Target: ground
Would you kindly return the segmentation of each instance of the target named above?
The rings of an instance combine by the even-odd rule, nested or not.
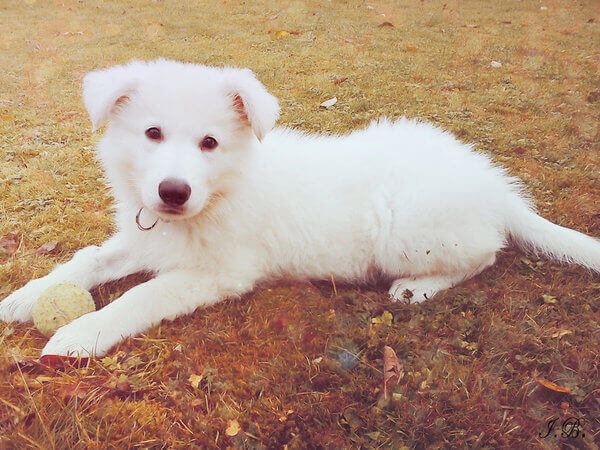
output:
[[[258,288],[252,293],[158,326],[117,346],[107,357],[81,367],[47,368],[22,357],[37,356],[47,340],[29,324],[0,324],[0,446],[5,447],[265,447],[557,447],[596,448],[600,441],[600,277],[580,268],[558,265],[508,249],[495,266],[460,286],[418,305],[391,304],[384,286],[341,286],[333,280],[314,282],[288,280]],[[201,63],[250,67],[281,101],[283,124],[309,131],[344,133],[382,115],[418,117],[449,129],[524,180],[544,217],[600,238],[600,3],[593,1],[475,1],[471,0],[331,1],[85,1],[3,0],[0,13],[0,298],[70,257],[78,248],[102,242],[112,232],[111,199],[94,156],[95,139],[80,98],[80,82],[85,72],[134,59],[171,58]],[[404,378],[383,390],[383,347],[393,347],[404,368]],[[101,306],[141,279],[134,278],[95,290],[95,300]],[[318,105],[334,96],[339,101],[327,110]],[[579,428],[564,423],[569,418],[581,419]]]

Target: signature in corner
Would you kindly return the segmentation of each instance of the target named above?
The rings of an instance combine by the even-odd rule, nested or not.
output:
[[[584,420],[576,417],[569,417],[563,421],[560,430],[560,437],[565,438],[576,438],[580,436],[584,439],[585,435],[582,428]],[[559,430],[557,428],[557,422],[559,422],[559,418],[551,418],[546,424],[546,431],[538,433],[540,438],[546,438],[549,436],[558,437]]]

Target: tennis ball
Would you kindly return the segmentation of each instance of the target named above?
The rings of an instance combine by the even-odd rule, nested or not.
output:
[[[52,336],[58,328],[73,321],[77,318],[87,313],[95,310],[95,305],[91,295],[88,291],[76,285],[69,283],[60,283],[49,288],[40,295],[35,304],[32,313],[34,324],[41,333],[48,337]]]

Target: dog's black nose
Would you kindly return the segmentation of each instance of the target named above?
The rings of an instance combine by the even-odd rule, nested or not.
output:
[[[183,206],[189,198],[191,194],[191,188],[188,184],[181,180],[175,179],[166,179],[161,182],[158,189],[160,198],[164,201],[164,203],[170,206],[176,207]]]

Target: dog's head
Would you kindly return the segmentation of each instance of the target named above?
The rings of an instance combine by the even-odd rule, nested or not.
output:
[[[95,130],[108,121],[109,125],[98,147],[99,156],[118,200],[151,210],[158,216],[168,220],[185,219],[199,214],[214,197],[223,195],[243,169],[243,162],[256,139],[260,140],[275,125],[279,112],[278,102],[255,77],[249,69],[217,68],[157,59],[154,63],[136,62],[90,73],[84,79],[83,98]]]

